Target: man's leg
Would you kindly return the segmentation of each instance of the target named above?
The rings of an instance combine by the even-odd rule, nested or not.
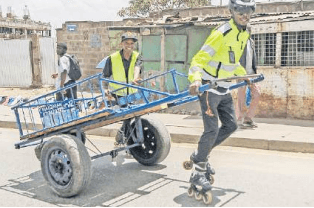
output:
[[[221,122],[221,126],[219,129],[218,135],[216,140],[214,146],[215,147],[220,144],[227,138],[238,128],[236,118],[233,101],[231,94],[227,94],[225,95],[224,95],[223,99],[218,106],[217,111],[218,109],[218,114]]]
[[[56,92],[56,101],[62,101],[63,100],[62,95],[59,91],[57,94]]]
[[[131,119],[127,119],[125,120],[124,120],[122,125],[120,129],[119,129],[115,138],[115,141],[120,144],[121,144],[125,141],[124,140],[123,141],[124,137],[128,136],[128,133],[127,132],[132,129],[128,129],[129,126],[130,128],[131,123]]]
[[[236,112],[238,124],[242,124],[242,121],[244,117],[245,106],[246,92],[246,86],[242,87],[241,86],[238,90],[237,104],[236,108]]]
[[[198,148],[190,157],[191,161],[193,161],[195,168],[190,177],[190,183],[196,185],[202,186],[203,188],[208,190],[211,189],[211,183],[212,183],[210,175],[216,174],[215,172],[208,162],[208,156],[211,151],[216,139],[218,132],[218,116],[217,107],[221,99],[219,95],[209,92],[204,92],[200,97],[200,102],[203,119],[204,131],[198,143]]]
[[[255,125],[252,119],[254,118],[258,104],[260,97],[260,88],[258,84],[255,83],[251,85],[251,90],[252,98],[251,103],[249,107],[247,115],[244,120],[246,121],[243,121],[254,126]]]
[[[70,98],[68,99],[72,98],[76,99],[77,97],[77,87],[75,84],[75,86],[66,90],[66,94],[65,97]],[[75,81],[71,80],[69,81],[64,85],[65,87],[74,83],[75,83]]]
[[[196,152],[192,154],[192,158],[191,158],[194,163],[203,162],[207,161],[208,154],[209,154],[215,142],[218,132],[218,116],[217,107],[220,101],[220,95],[215,94],[211,92],[204,92],[200,97],[200,103],[202,114],[203,119],[204,131],[198,142],[198,148]],[[213,116],[206,114],[208,110],[209,107],[213,114]]]

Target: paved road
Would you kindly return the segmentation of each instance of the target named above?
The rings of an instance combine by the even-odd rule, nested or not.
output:
[[[117,162],[112,163],[110,157],[104,157],[93,161],[92,165],[93,173],[91,184],[78,196],[70,198],[61,198],[55,195],[46,184],[41,173],[40,164],[34,155],[33,146],[19,150],[14,150],[14,143],[18,141],[18,131],[13,129],[0,129],[0,137],[1,141],[0,150],[0,206],[37,206],[113,206],[152,207],[205,206],[202,202],[198,202],[187,196],[186,192],[189,185],[187,181],[191,171],[185,171],[181,166],[182,160],[187,157],[195,149],[195,145],[187,144],[173,144],[169,155],[162,164],[152,167],[144,167],[132,159],[127,159],[121,164],[122,157],[118,158]],[[218,147],[213,153],[210,160],[217,172],[213,191],[214,199],[212,206],[299,206],[314,206],[314,154],[280,152],[230,147]],[[112,149],[112,138],[102,138],[94,136],[90,139],[103,151]]]

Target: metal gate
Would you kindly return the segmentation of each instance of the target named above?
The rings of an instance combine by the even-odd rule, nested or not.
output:
[[[55,40],[52,38],[41,38],[39,39],[40,49],[41,68],[42,74],[42,84],[45,85],[54,85],[55,80],[51,78],[51,74],[55,73],[56,71],[56,59]]]
[[[0,40],[0,87],[28,87],[32,85],[33,78],[33,68],[32,55],[33,53],[31,45],[31,40],[24,40],[19,39],[15,40]],[[54,85],[54,81],[51,77],[51,74],[55,73],[56,69],[55,38],[39,38],[40,50],[40,62],[36,64],[40,64],[42,85]]]
[[[30,40],[6,40],[4,41],[0,41],[0,87],[29,87],[32,83],[32,67],[31,63]]]

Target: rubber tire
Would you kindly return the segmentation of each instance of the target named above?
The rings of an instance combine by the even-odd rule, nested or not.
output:
[[[40,160],[41,156],[41,153],[43,146],[45,142],[43,143],[42,143],[36,146],[34,150],[35,152],[36,157],[40,162],[41,158]],[[83,132],[81,132],[82,143],[85,145],[86,141],[86,134]],[[76,137],[76,133],[68,133],[70,134],[75,137]]]
[[[147,115],[145,115],[141,117],[144,137],[144,145],[146,141],[147,142],[148,138],[146,137],[148,133],[153,134],[154,137],[156,141],[156,145],[155,143],[156,148],[152,155],[150,157],[146,158],[142,156],[144,150],[141,146],[135,147],[130,149],[130,152],[137,161],[142,164],[146,166],[150,166],[155,165],[163,161],[168,155],[170,150],[171,144],[171,138],[169,133],[166,127],[161,121],[154,117]],[[131,138],[128,142],[128,145],[134,144],[134,142]],[[131,125],[133,127],[135,126],[134,121],[133,121]],[[136,137],[136,130],[134,130],[135,134]]]
[[[69,197],[74,196],[80,193],[83,189],[89,185],[91,178],[91,159],[84,145],[78,138],[68,134],[61,134],[63,135],[52,136],[44,145],[42,149],[41,156],[41,167],[43,175],[52,190],[58,195],[62,197]],[[69,182],[65,185],[61,185],[56,182],[52,177],[49,168],[49,162],[50,154],[56,150],[60,150],[65,153],[68,157],[72,170],[72,174],[69,178]]]
[[[86,136],[85,132],[82,132],[81,130],[81,134],[82,142],[85,146],[86,140]],[[76,137],[76,133],[67,133],[70,134],[75,137]]]

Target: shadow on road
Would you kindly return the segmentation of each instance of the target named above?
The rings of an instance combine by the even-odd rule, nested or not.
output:
[[[133,161],[117,166],[116,166],[109,160],[103,159],[99,159],[92,162],[93,174],[90,185],[83,190],[83,192],[76,196],[69,198],[64,198],[60,197],[53,192],[47,184],[42,175],[41,171],[37,171],[26,176],[14,179],[10,179],[6,185],[0,186],[0,189],[53,204],[59,206],[67,206],[71,205],[78,206],[120,206],[141,196],[148,194],[152,191],[165,185],[171,181],[169,179],[165,179],[165,175],[155,173],[151,172],[166,168],[166,166],[162,165],[147,167]]]
[[[93,175],[90,185],[83,190],[79,195],[69,198],[64,198],[60,197],[53,192],[47,184],[42,175],[41,171],[37,171],[26,176],[14,179],[10,179],[6,185],[0,186],[0,189],[55,205],[58,206],[86,206],[90,207],[99,206],[112,206],[117,207],[122,206],[141,197],[149,194],[172,183],[180,183],[180,189],[183,189],[184,194],[179,195],[174,198],[173,201],[186,207],[201,206],[206,206],[201,202],[197,201],[193,198],[189,198],[187,194],[189,183],[175,179],[169,178],[162,174],[154,173],[154,171],[158,171],[167,167],[164,165],[148,166],[144,166],[132,160],[126,160],[122,165],[116,165],[112,163],[110,158],[102,158],[92,162]],[[231,200],[243,193],[232,189],[223,189],[214,187],[213,192],[214,197],[212,206],[222,206],[227,204]],[[223,203],[219,198],[223,196]]]
[[[193,197],[189,197],[187,193],[189,186],[181,186],[180,188],[186,189],[185,193],[178,196],[174,198],[174,201],[179,204],[180,204],[184,207],[202,207],[213,206],[217,207],[228,206],[227,204],[234,199],[244,193],[244,192],[239,191],[232,189],[225,189],[217,187],[213,187],[212,192],[213,200],[211,204],[209,205],[205,205],[202,201],[198,201]]]

